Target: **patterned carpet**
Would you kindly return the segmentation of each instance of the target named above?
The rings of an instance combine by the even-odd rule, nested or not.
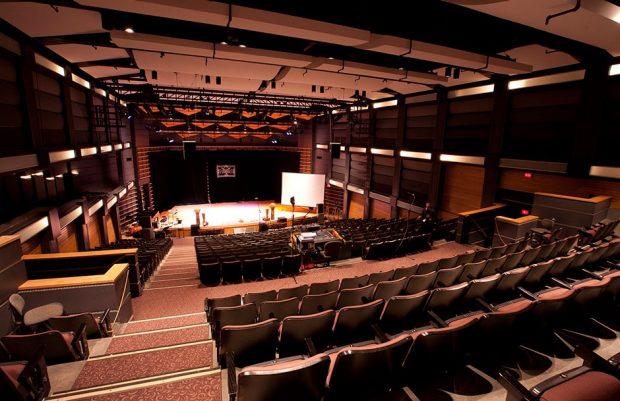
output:
[[[115,354],[133,351],[162,347],[179,344],[201,341],[209,339],[209,330],[206,324],[201,326],[192,326],[175,330],[159,332],[149,332],[142,334],[123,336],[118,336],[113,338],[105,354]]]
[[[219,372],[216,374],[205,375],[197,377],[164,383],[148,387],[138,388],[94,396],[90,396],[75,399],[81,401],[177,401],[221,401],[222,397],[221,392],[221,378]]]
[[[73,385],[73,390],[78,389],[122,382],[186,370],[208,367],[212,365],[213,342],[151,351],[91,360],[87,362]]]
[[[143,332],[164,329],[194,325],[206,323],[206,317],[204,313],[162,319],[139,321],[135,321],[128,323],[124,331],[124,334]]]
[[[179,272],[174,272],[176,271],[170,272],[166,271],[158,273],[153,280],[156,281],[176,279],[187,278],[191,278],[198,279],[198,274],[195,268],[187,271],[184,269]]]
[[[200,280],[196,277],[194,278],[189,278],[160,280],[156,280],[151,282],[148,288],[152,289],[159,288],[165,288],[177,286],[187,286],[192,285],[196,287],[200,286]]]

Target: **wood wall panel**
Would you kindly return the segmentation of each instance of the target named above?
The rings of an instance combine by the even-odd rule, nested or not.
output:
[[[21,244],[22,252],[24,254],[41,254],[42,252],[42,235],[40,234],[36,236]]]
[[[364,218],[364,195],[358,194],[359,193],[349,192],[349,201],[348,218]]]
[[[523,174],[523,171],[518,170],[502,169],[500,177],[500,182],[499,187],[503,189],[530,193],[539,192],[544,192],[581,197],[588,197],[591,195],[604,195],[613,196],[611,208],[620,209],[620,181],[608,180],[597,178],[578,178],[559,175],[539,173],[534,172],[531,179],[526,179]]]
[[[112,217],[108,214],[105,219],[108,236],[109,242],[111,243],[117,241],[116,234],[114,227],[114,223]]]
[[[59,252],[74,252],[79,251],[78,239],[76,230],[76,226],[73,222],[64,227],[61,231],[58,241]]]
[[[370,199],[370,218],[382,218],[387,219],[391,218],[391,207],[389,203],[386,203],[376,199]]]
[[[484,171],[483,167],[463,165],[459,164],[444,164],[445,172],[442,199],[441,209],[454,214],[476,209],[480,208],[482,197],[482,189],[484,178]]]

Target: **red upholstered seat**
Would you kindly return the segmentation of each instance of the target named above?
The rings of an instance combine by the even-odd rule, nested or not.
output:
[[[597,371],[588,371],[551,388],[543,392],[540,398],[541,401],[605,401],[620,400],[620,380],[608,374]]]
[[[11,362],[10,364],[0,365],[0,369],[2,371],[15,387],[18,387],[18,377],[23,371],[26,366],[26,362]]]

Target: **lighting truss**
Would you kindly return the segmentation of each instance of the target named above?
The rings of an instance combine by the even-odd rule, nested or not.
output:
[[[129,103],[150,104],[163,104],[174,107],[186,107],[190,104],[202,107],[215,107],[221,109],[257,111],[262,110],[267,111],[301,112],[317,114],[332,110],[346,108],[354,102],[335,99],[313,98],[294,96],[286,96],[266,94],[254,92],[235,92],[163,86],[120,84],[109,83],[109,87],[123,100]]]

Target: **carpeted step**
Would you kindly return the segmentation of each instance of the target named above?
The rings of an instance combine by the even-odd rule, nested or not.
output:
[[[161,280],[151,281],[147,289],[157,289],[174,287],[183,286],[200,286],[200,281],[198,277],[193,278],[185,278],[179,279]]]
[[[145,383],[134,385],[123,386],[95,394],[85,394],[82,396],[69,398],[73,401],[132,401],[136,400],[145,401],[171,400],[180,401],[221,401],[222,397],[221,380],[221,373],[218,371],[207,372]]]
[[[101,386],[187,370],[212,367],[213,363],[213,341],[208,342],[162,349],[147,351],[88,360],[73,385],[72,390]]]
[[[156,273],[151,279],[155,281],[168,280],[176,279],[193,278],[199,278],[197,270],[192,271],[172,272],[165,271]]]
[[[183,328],[161,331],[117,336],[113,337],[111,342],[105,354],[115,354],[140,350],[155,348],[207,340],[210,338],[209,325],[200,325]]]
[[[182,316],[176,316],[168,318],[162,318],[147,320],[129,322],[126,326],[123,334],[137,333],[172,328],[178,328],[206,323],[206,317],[204,313],[197,313],[199,314],[194,314]]]

